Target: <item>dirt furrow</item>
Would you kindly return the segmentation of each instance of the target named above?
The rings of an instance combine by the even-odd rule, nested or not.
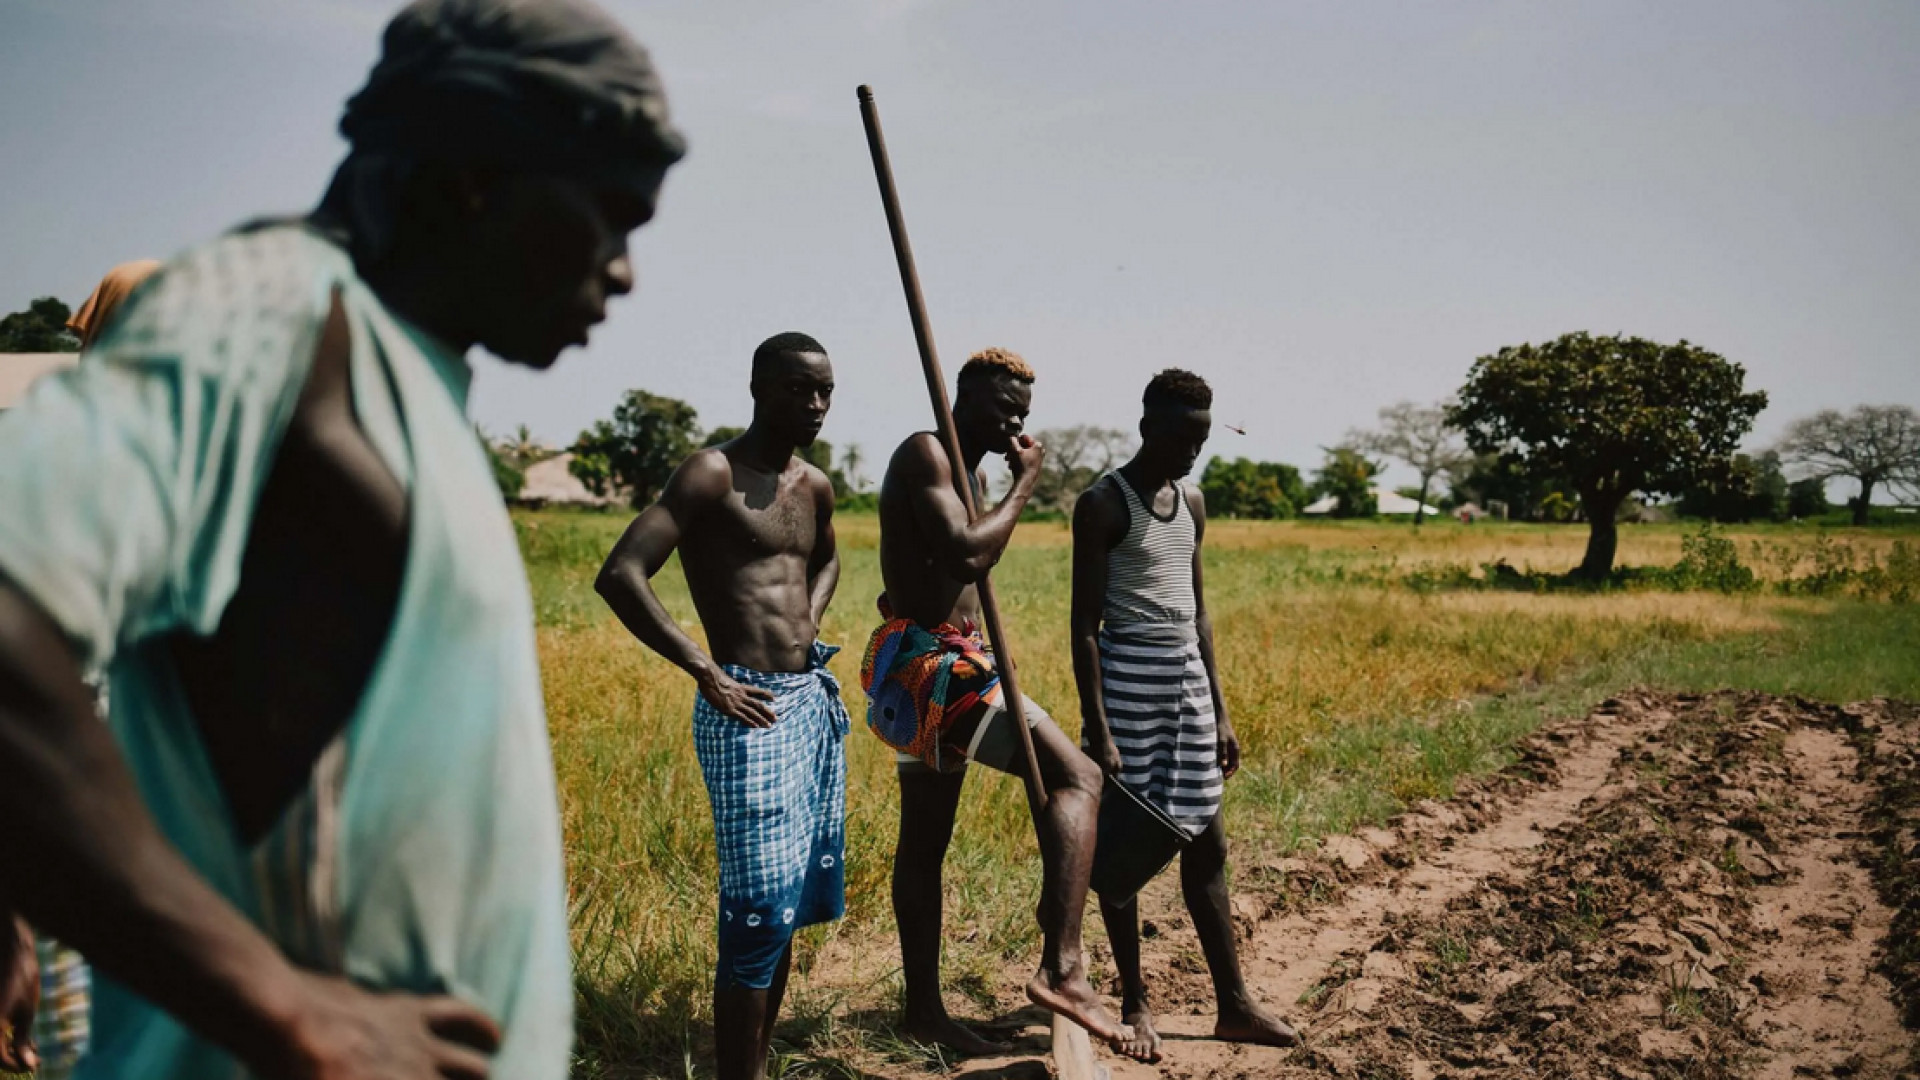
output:
[[[1658,729],[1670,714],[1655,710],[1623,718],[1605,706],[1581,724],[1537,741],[1545,746],[1562,738],[1575,744],[1555,750],[1552,763],[1558,778],[1497,809],[1495,818],[1460,834],[1464,821],[1454,807],[1429,801],[1387,829],[1366,829],[1357,837],[1330,837],[1323,852],[1350,871],[1362,871],[1384,855],[1404,865],[1377,881],[1349,886],[1337,905],[1281,916],[1262,924],[1242,949],[1248,982],[1270,1007],[1292,1017],[1310,1041],[1342,1015],[1370,1009],[1379,998],[1382,972],[1367,969],[1370,955],[1375,969],[1398,963],[1370,950],[1395,923],[1420,911],[1441,909],[1543,842],[1545,833],[1577,816],[1587,802],[1610,798],[1619,788],[1609,782],[1622,751]],[[1211,1009],[1170,1011],[1162,1004],[1157,1026],[1168,1042],[1167,1060],[1153,1066],[1119,1059],[1107,1063],[1116,1080],[1149,1077],[1270,1076],[1286,1070],[1291,1051],[1213,1042]],[[1326,993],[1334,996],[1328,1007],[1309,1017],[1297,1016],[1296,1002],[1316,1002]]]
[[[1840,731],[1800,726],[1786,735],[1785,754],[1788,772],[1808,821],[1780,843],[1783,883],[1756,889],[1751,918],[1758,929],[1778,934],[1746,967],[1749,983],[1766,991],[1743,1020],[1772,1055],[1756,1072],[1763,1080],[1784,1080],[1797,1074],[1892,1076],[1905,1059],[1910,1041],[1903,1031],[1887,978],[1873,970],[1876,953],[1891,929],[1892,913],[1876,896],[1869,872],[1857,860],[1863,812],[1872,797],[1868,786],[1856,779],[1858,759]]]

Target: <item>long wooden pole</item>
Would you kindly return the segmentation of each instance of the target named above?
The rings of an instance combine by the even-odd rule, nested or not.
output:
[[[872,90],[863,84],[857,92],[869,146],[938,431],[950,462],[953,486],[965,506],[970,521],[978,520],[979,508],[961,448],[907,234]],[[995,654],[1005,705],[1018,732],[1026,760],[1025,782],[1030,806],[1036,815],[1047,802],[1018,684],[1012,648],[1006,635],[989,575],[983,575],[977,586],[983,621]]]

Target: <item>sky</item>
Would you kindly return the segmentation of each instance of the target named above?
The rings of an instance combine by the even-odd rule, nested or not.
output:
[[[1693,342],[1738,362],[1771,399],[1748,444],[1766,446],[1798,415],[1862,404],[1920,404],[1920,3],[1703,0],[1685,3],[1078,2],[911,0],[613,0],[607,4],[654,52],[691,154],[669,177],[657,219],[634,237],[639,285],[584,348],[541,375],[480,358],[471,411],[484,428],[565,443],[635,387],[688,400],[708,427],[747,422],[749,357],[758,341],[784,329],[811,332],[834,357],[839,390],[823,438],[862,446],[872,474],[901,437],[928,424],[929,408],[856,105],[856,85],[875,87],[939,351],[949,373],[987,344],[1014,348],[1038,370],[1031,427],[1133,427],[1145,379],[1167,365],[1195,369],[1215,385],[1217,429],[1209,451],[1314,466],[1327,447],[1395,401],[1435,402],[1457,389],[1476,356],[1578,330]],[[252,216],[309,208],[345,149],[334,125],[375,58],[387,0],[0,0],[0,311],[50,293],[76,305],[111,264],[176,253]]]

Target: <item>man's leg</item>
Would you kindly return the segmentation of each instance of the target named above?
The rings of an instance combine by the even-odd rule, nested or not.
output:
[[[942,867],[954,824],[964,773],[943,774],[908,766],[900,770],[900,825],[892,881],[892,900],[900,939],[905,996],[903,1030],[919,1040],[943,1044],[969,1056],[1004,1052],[1008,1048],[983,1039],[950,1019],[941,996],[939,973],[943,914]]]
[[[1106,1014],[1087,978],[1081,940],[1081,927],[1096,838],[1098,802],[1102,779],[1100,769],[1044,714],[1032,728],[1034,748],[1049,801],[1035,822],[1043,863],[1043,889],[1036,914],[1043,934],[1042,968],[1028,985],[1028,996],[1035,1002],[1076,1022],[1098,1039],[1117,1045],[1129,1034]],[[1014,767],[1024,774],[1024,765]]]
[[[1197,933],[1214,982],[1218,1009],[1215,1037],[1222,1040],[1282,1046],[1296,1045],[1300,1039],[1291,1027],[1256,1004],[1248,992],[1238,960],[1225,874],[1227,851],[1222,815],[1216,815],[1206,830],[1183,850],[1180,858],[1183,898]]]
[[[771,1041],[787,987],[792,958],[792,946],[790,941],[781,956],[776,969],[773,982],[769,988],[767,1004],[760,1034],[759,1060],[765,1061],[770,1057]]]
[[[1122,988],[1122,1022],[1132,1029],[1133,1037],[1118,1048],[1121,1052],[1143,1062],[1158,1062],[1161,1056],[1161,1040],[1153,1025],[1141,963],[1137,895],[1122,904],[1114,904],[1101,897],[1100,908]]]
[[[716,1051],[716,1073],[719,1080],[765,1080],[767,1059],[765,1037],[770,1036],[776,1007],[771,1004],[772,990],[735,986],[715,990],[714,1015]],[[785,957],[780,969],[784,973]]]

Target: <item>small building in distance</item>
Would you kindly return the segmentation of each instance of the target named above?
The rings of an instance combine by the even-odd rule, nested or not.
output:
[[[32,384],[45,375],[76,365],[79,358],[79,353],[0,353],[0,414],[12,408],[22,400]]]
[[[531,464],[524,469],[524,482],[515,502],[535,507],[561,505],[604,507],[623,501],[617,494],[597,495],[571,473],[568,467],[574,456],[571,452],[561,452]]]
[[[1411,516],[1422,507],[1422,503],[1390,490],[1376,486],[1371,490],[1376,502],[1377,513],[1383,516]],[[1301,514],[1317,516],[1331,514],[1338,506],[1338,496],[1326,495],[1301,509]],[[1442,511],[1427,503],[1423,508],[1426,516],[1440,516]]]

